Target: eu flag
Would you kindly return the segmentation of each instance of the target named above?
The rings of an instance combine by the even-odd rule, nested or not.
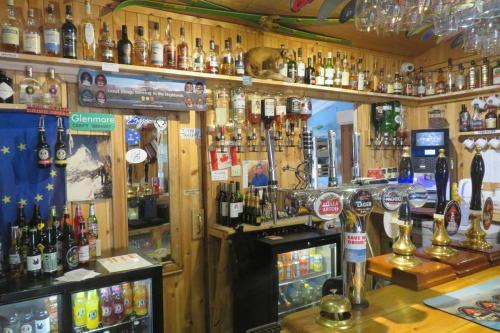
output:
[[[66,200],[65,168],[56,168],[53,162],[51,168],[44,169],[38,168],[36,150],[38,139],[38,131],[39,115],[22,112],[1,112],[0,114],[0,240],[4,245],[4,251],[7,251],[8,239],[10,239],[10,225],[16,218],[16,208],[20,202],[25,205],[25,212],[28,222],[31,217],[34,203],[40,204],[42,217],[47,220],[50,206],[56,205],[59,213]],[[51,157],[54,158],[54,149],[57,132],[57,118],[53,116],[45,116],[45,126],[47,141],[51,149]],[[63,117],[64,127],[68,128],[68,120]]]

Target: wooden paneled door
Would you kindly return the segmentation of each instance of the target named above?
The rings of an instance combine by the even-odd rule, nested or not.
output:
[[[340,126],[341,140],[340,139],[341,153],[341,165],[342,179],[343,183],[348,183],[352,178],[353,154],[353,145],[352,141],[353,131],[353,124],[346,124]]]

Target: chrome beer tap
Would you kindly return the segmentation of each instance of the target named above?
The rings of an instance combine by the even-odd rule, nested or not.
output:
[[[304,168],[305,188],[311,188],[316,189],[317,187],[318,176],[317,167],[317,161],[316,140],[313,136],[312,130],[305,126],[304,126],[301,134],[302,140],[302,145],[304,160]]]
[[[269,168],[269,179],[268,184],[269,202],[271,203],[272,211],[273,223],[277,223],[278,216],[277,207],[277,200],[278,184],[276,172],[276,166],[274,152],[274,130],[270,129],[266,131],[266,137],[267,153]]]
[[[361,177],[360,166],[360,133],[356,132],[354,133],[353,134],[353,158],[352,177],[352,181],[355,182]]]
[[[328,134],[328,142],[327,140],[328,148],[328,158],[329,156],[328,165],[328,187],[334,187],[338,186],[336,171],[336,165],[335,161],[336,157],[336,135],[334,131],[329,129]]]

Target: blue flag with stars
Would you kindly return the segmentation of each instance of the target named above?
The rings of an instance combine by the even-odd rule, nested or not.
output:
[[[0,114],[0,238],[4,246],[9,245],[7,241],[10,237],[10,225],[16,219],[17,207],[19,203],[24,203],[27,220],[31,219],[34,204],[39,203],[42,216],[46,220],[51,206],[56,205],[59,213],[66,200],[65,169],[55,167],[54,162],[50,168],[44,169],[38,168],[37,163],[36,147],[38,142],[38,131],[39,115],[22,112],[2,112]],[[56,142],[57,128],[57,118],[53,116],[45,116],[45,126],[47,142],[50,147],[52,160],[54,157],[54,147]],[[64,126],[67,130],[68,123],[67,118],[63,117]],[[4,251],[8,251],[5,246]]]

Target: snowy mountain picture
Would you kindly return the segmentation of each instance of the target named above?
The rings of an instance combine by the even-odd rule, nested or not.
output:
[[[103,135],[72,135],[66,173],[68,201],[89,201],[89,200],[110,198],[112,194],[111,165],[110,148],[110,137]]]

